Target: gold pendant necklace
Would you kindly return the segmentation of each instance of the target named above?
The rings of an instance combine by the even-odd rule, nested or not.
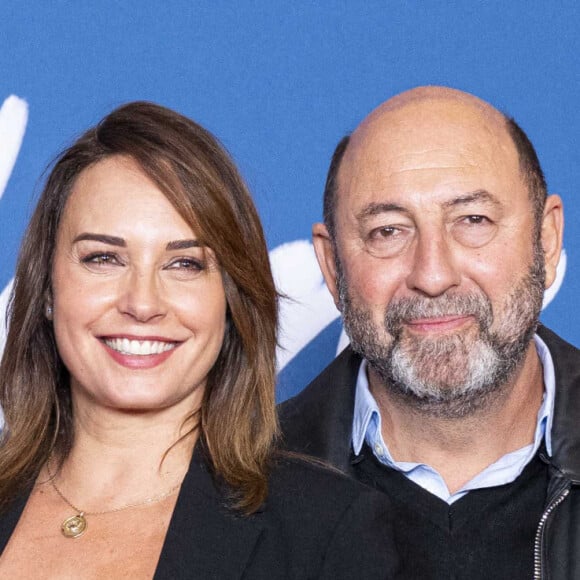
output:
[[[88,526],[86,516],[94,516],[117,512],[128,509],[142,506],[159,502],[165,499],[174,493],[181,486],[181,482],[171,488],[166,492],[160,495],[145,499],[138,502],[126,504],[118,507],[106,510],[93,512],[87,512],[80,509],[65,497],[56,484],[54,480],[55,476],[51,472],[48,461],[46,465],[51,485],[59,497],[70,507],[77,513],[65,519],[61,525],[61,531],[64,537],[69,538],[78,538],[85,532]]]
[[[87,527],[87,523],[84,516],[84,512],[81,512],[76,515],[67,518],[62,522],[61,529],[62,534],[67,538],[76,538],[81,536],[85,531]]]

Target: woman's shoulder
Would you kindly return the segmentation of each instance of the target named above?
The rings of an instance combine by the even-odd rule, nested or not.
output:
[[[294,452],[280,451],[273,459],[270,480],[270,484],[272,492],[290,492],[299,493],[302,489],[310,495],[318,492],[327,494],[331,490],[347,499],[352,498],[362,493],[378,497],[378,493],[363,485],[329,464],[319,459]]]
[[[390,520],[390,502],[387,496],[367,487],[332,467],[316,459],[296,454],[283,452],[276,457],[272,467],[267,505],[272,510],[289,510],[292,517],[300,518],[315,517],[326,517],[330,525],[334,524],[350,510],[358,510],[358,515],[363,521],[368,513],[369,525],[378,518],[382,518],[386,521]]]
[[[317,461],[290,455],[277,456],[271,472],[269,493],[263,512],[273,537],[284,537],[285,545],[292,554],[300,554],[299,560],[315,563],[318,571],[315,577],[336,579],[357,578],[392,578],[396,576],[398,558],[394,542],[392,514],[388,497]],[[308,577],[297,573],[297,577]]]

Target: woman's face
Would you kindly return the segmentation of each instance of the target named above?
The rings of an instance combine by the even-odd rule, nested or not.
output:
[[[75,404],[88,404],[129,411],[157,410],[179,405],[187,412],[197,408],[201,402],[207,375],[220,352],[225,331],[226,303],[221,274],[212,252],[199,246],[195,234],[157,187],[132,160],[125,157],[111,157],[81,172],[67,203],[58,233],[52,276],[54,329],[59,353],[71,375],[71,387]]]

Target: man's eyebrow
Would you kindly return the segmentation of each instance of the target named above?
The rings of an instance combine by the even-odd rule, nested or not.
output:
[[[180,250],[187,249],[195,247],[201,247],[202,245],[198,240],[190,239],[183,239],[185,240],[180,240],[169,242],[166,247],[167,250]]]
[[[119,237],[102,234],[88,233],[83,233],[74,238],[73,243],[86,240],[91,241],[95,241],[114,246],[122,247],[126,247],[126,243],[124,239]]]
[[[497,206],[501,205],[500,203],[494,195],[487,191],[482,189],[467,193],[456,197],[444,203],[444,207],[448,208],[478,202],[483,202]]]
[[[391,212],[407,212],[407,209],[397,204],[393,203],[377,203],[373,202],[364,207],[356,216],[358,221],[363,221],[368,218],[377,215],[384,213]]]

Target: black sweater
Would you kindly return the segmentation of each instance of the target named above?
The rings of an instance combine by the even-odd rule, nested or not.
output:
[[[513,483],[495,487],[472,491],[451,505],[425,490],[397,471],[381,464],[366,445],[353,464],[360,480],[386,493],[392,501],[396,526],[396,543],[404,568],[402,577],[410,579],[465,580],[528,580],[533,577],[533,555],[534,535],[545,503],[548,475],[548,466],[537,455]]]

